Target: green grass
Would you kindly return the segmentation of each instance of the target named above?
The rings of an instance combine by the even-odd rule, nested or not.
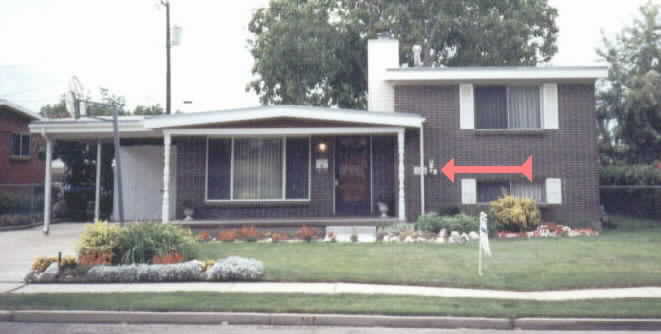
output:
[[[0,295],[0,309],[9,310],[27,309],[86,310],[163,311],[213,311],[236,312],[278,312],[365,314],[459,316],[494,317],[585,317],[652,318],[661,316],[661,299],[593,300],[589,301],[547,302],[481,299],[390,296],[342,295],[260,294],[226,294],[198,292],[194,293],[174,293],[78,294]]]
[[[267,281],[332,281],[422,285],[522,290],[536,290],[639,286],[652,285],[661,286],[661,229],[653,221],[616,217],[612,217],[619,225],[618,229],[604,232],[600,237],[593,237],[526,240],[492,240],[491,245],[494,256],[486,259],[485,275],[481,277],[477,275],[477,244],[461,245],[415,244],[350,244],[312,243],[286,244],[228,243],[212,242],[201,245],[201,259],[216,259],[232,255],[257,258],[265,263]]]

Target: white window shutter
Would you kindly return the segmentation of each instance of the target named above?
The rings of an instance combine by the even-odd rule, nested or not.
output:
[[[460,106],[460,129],[474,129],[474,89],[472,84],[459,84]]]
[[[547,178],[545,187],[546,189],[546,202],[549,204],[562,204],[562,183],[560,178]]]
[[[461,196],[462,204],[477,204],[477,190],[476,179],[467,178],[463,178],[461,181]]]
[[[541,87],[543,92],[542,99],[543,103],[542,107],[543,117],[543,129],[559,129],[558,97],[558,89],[557,84],[551,83],[553,84],[545,84]]]

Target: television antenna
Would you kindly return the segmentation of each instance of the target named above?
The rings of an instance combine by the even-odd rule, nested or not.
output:
[[[120,138],[118,126],[118,111],[116,106],[110,104],[98,102],[94,102],[88,99],[83,85],[78,77],[74,75],[69,82],[69,90],[65,95],[65,106],[68,112],[77,120],[82,116],[95,119],[106,122],[111,121],[113,124],[113,137],[115,157],[115,164],[117,180],[118,212],[119,223],[124,226],[123,194],[121,166],[120,143]],[[87,103],[98,105],[110,106],[112,110],[112,121],[106,118],[98,117],[89,114],[87,107]]]

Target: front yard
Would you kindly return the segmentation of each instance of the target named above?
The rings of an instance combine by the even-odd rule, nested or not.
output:
[[[257,258],[265,263],[267,281],[331,281],[405,284],[520,290],[537,290],[661,285],[661,227],[652,221],[627,219],[615,217],[620,226],[617,230],[604,232],[598,237],[522,240],[491,240],[491,246],[494,256],[486,259],[486,268],[484,276],[477,276],[477,242],[466,245],[410,244],[375,243],[371,244],[333,243],[278,243],[274,244],[213,242],[202,244],[200,258],[205,259],[217,259],[232,255]]]

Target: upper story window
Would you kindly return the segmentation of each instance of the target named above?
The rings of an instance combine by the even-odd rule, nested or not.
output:
[[[27,159],[31,157],[31,135],[23,133],[15,133],[17,134],[12,134],[10,138],[11,156],[13,158]]]
[[[559,129],[560,118],[559,113],[558,84],[554,83],[545,83],[538,85],[475,85],[471,83],[461,83],[459,87],[459,129],[485,129],[516,130]],[[505,131],[503,133],[525,133],[528,131]],[[493,133],[500,133],[500,130]]]
[[[474,95],[475,101],[475,123],[477,129],[541,129],[541,109],[540,86],[476,86]]]

